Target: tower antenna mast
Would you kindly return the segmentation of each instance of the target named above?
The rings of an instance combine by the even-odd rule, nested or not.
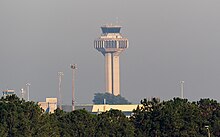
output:
[[[119,19],[120,18],[116,17],[116,25],[120,24],[119,23]]]

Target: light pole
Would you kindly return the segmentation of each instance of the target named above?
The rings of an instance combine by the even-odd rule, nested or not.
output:
[[[30,85],[32,84],[28,83],[26,85],[27,97],[27,101],[29,101],[30,93],[29,95]]]
[[[211,137],[210,130],[209,131],[209,126],[205,126],[206,130],[207,128],[208,137]]]
[[[72,111],[76,110],[75,109],[75,102],[74,89],[74,80],[75,70],[77,69],[76,64],[71,64],[70,67],[71,65],[72,73]]]
[[[58,92],[59,97],[58,95],[58,101],[59,107],[62,111],[62,99],[61,90],[61,86],[62,76],[65,74],[62,72],[58,72],[59,80],[59,92],[58,90],[59,94]]]
[[[22,87],[21,92],[21,98],[24,99],[24,89]]]
[[[184,99],[184,81],[180,81],[181,87],[181,99]]]

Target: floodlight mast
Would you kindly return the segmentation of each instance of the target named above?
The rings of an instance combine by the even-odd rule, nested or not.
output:
[[[30,90],[29,92],[30,88],[30,85],[32,84],[28,83],[26,85],[27,97],[27,101],[30,101],[30,92],[29,94]]]
[[[59,94],[58,92],[59,97],[58,95],[58,101],[59,107],[62,111],[62,99],[61,88],[62,76],[65,74],[62,72],[58,72],[59,80],[59,92],[58,90]]]
[[[21,92],[21,98],[24,99],[24,89],[22,87]]]
[[[181,87],[181,99],[184,99],[184,84],[185,82],[184,81],[180,81]]]
[[[74,86],[75,82],[74,84],[75,73],[76,68],[77,69],[76,65],[77,66],[76,64],[71,64],[70,66],[72,70],[72,111],[76,110],[75,109],[75,94],[74,96],[75,90],[74,92],[75,84]]]

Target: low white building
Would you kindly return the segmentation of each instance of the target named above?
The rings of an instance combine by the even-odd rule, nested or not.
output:
[[[8,95],[12,95],[16,93],[15,92],[13,89],[9,89],[2,91],[4,97]]]
[[[122,111],[122,113],[124,113],[127,117],[131,116],[131,115],[133,112],[133,110],[137,109],[138,105],[142,108],[142,104],[139,105],[140,104],[131,104],[117,105],[101,104],[80,104],[82,105],[77,105],[75,106],[76,110],[79,109],[84,109],[93,114],[97,114],[108,111],[112,109],[116,109]],[[69,112],[73,111],[72,110],[70,105],[65,105],[61,107],[64,109],[62,110]]]
[[[46,102],[38,102],[38,105],[46,112],[50,113],[54,113],[54,112],[57,108],[57,98],[46,98]]]

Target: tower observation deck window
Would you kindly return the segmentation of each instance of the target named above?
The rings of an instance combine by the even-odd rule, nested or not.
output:
[[[109,48],[109,41],[106,41],[106,48]]]
[[[119,41],[119,48],[127,48],[127,41],[125,40],[121,41]]]
[[[117,48],[117,41],[114,41],[114,47]]]

